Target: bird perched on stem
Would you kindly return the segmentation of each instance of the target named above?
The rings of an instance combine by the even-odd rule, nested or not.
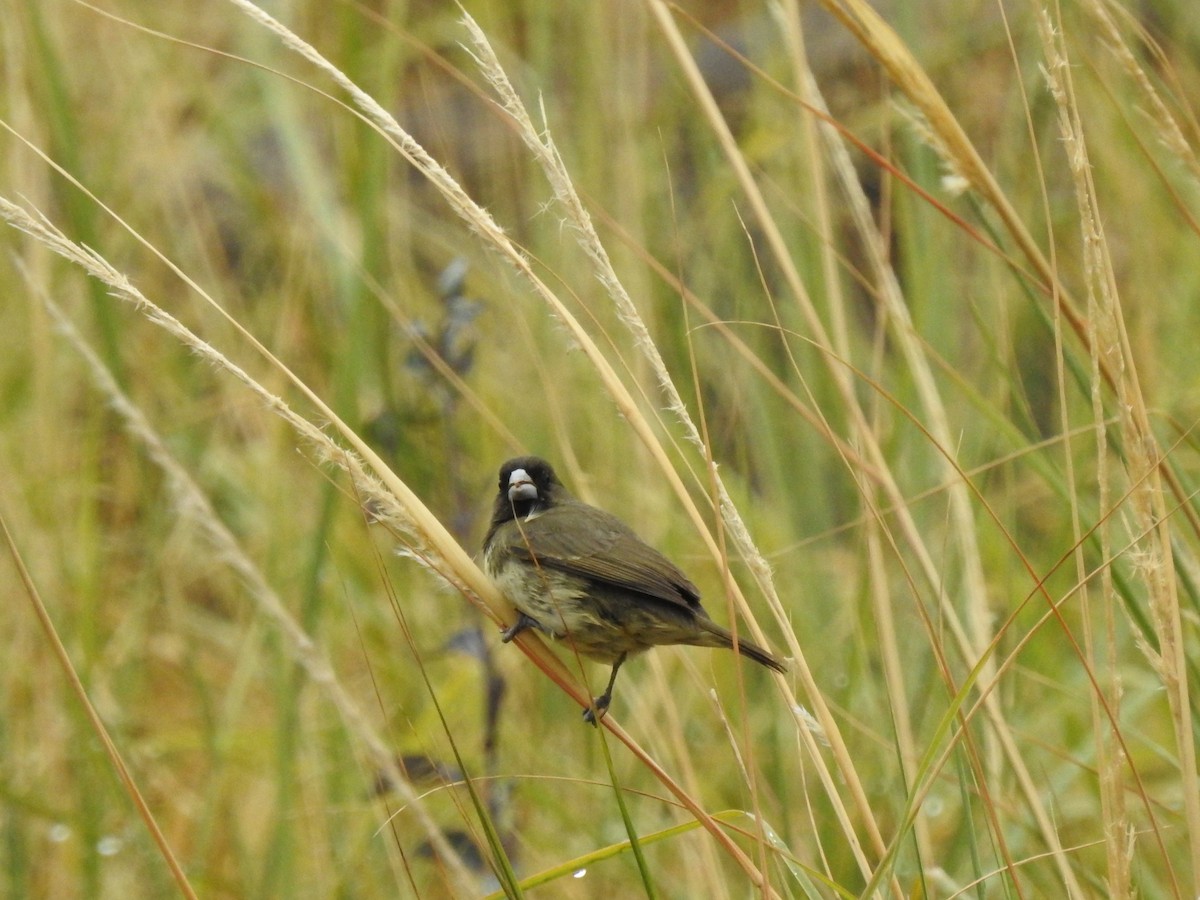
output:
[[[484,541],[484,568],[518,610],[518,620],[501,635],[506,643],[530,627],[567,642],[581,655],[612,666],[607,688],[583,714],[594,725],[608,708],[617,674],[625,659],[659,645],[676,644],[733,649],[765,667],[784,673],[785,665],[771,653],[715,624],[699,602],[699,590],[674,564],[642,540],[616,516],[577,500],[566,490],[547,461],[533,456],[511,459],[501,467],[491,523]]]

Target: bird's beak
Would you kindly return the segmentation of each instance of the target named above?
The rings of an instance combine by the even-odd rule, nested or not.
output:
[[[538,499],[538,490],[532,479],[524,469],[516,469],[510,476],[508,494],[509,499],[511,503],[527,501],[534,501]]]

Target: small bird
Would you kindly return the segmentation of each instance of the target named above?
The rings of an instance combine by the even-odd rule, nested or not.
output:
[[[549,462],[529,455],[507,461],[501,468],[492,519],[483,544],[484,568],[518,610],[518,620],[501,635],[506,643],[530,627],[567,642],[585,657],[609,664],[612,671],[605,691],[583,715],[593,725],[608,709],[617,673],[626,658],[659,645],[677,644],[734,649],[732,633],[714,622],[700,604],[698,589],[673,563],[642,540],[616,516],[575,499],[560,482]],[[781,673],[786,670],[784,663],[765,650],[739,636],[735,650],[758,663]]]

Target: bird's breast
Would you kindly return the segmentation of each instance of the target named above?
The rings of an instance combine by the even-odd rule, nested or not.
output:
[[[604,606],[593,595],[593,586],[585,579],[510,557],[502,559],[503,554],[485,554],[485,570],[518,610],[535,621],[542,632],[556,639],[569,641],[582,655],[611,664],[624,652],[640,652],[644,647],[633,647],[624,629],[605,614]]]

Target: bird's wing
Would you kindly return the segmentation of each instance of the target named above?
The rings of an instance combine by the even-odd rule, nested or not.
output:
[[[542,566],[692,609],[699,605],[699,591],[681,571],[664,556],[642,540],[620,520],[606,512],[579,502],[555,506],[530,518],[516,520],[517,528],[510,545],[514,554]]]

